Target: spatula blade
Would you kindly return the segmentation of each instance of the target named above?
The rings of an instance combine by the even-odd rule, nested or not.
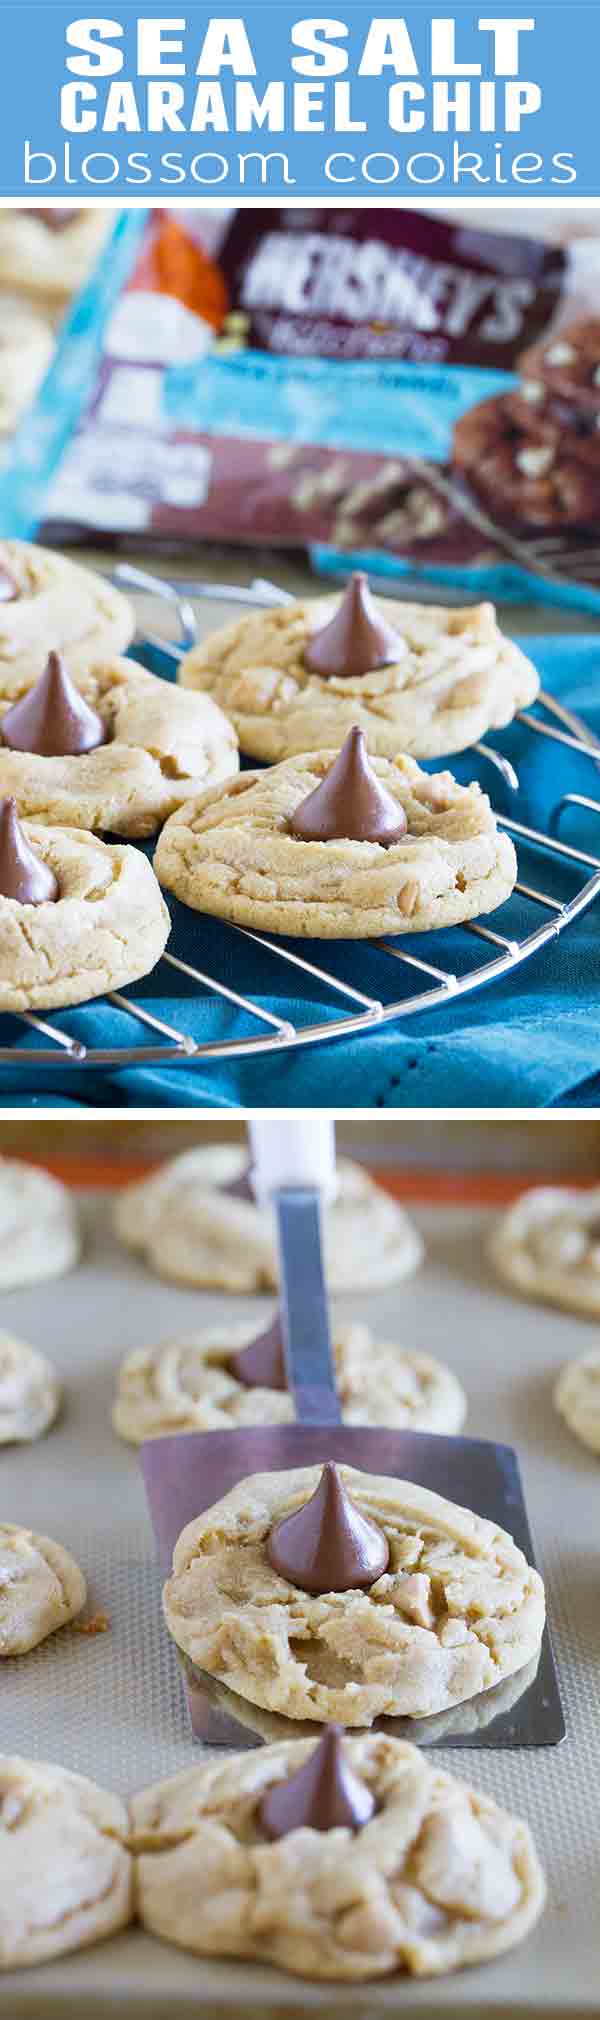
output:
[[[535,1560],[516,1453],[511,1447],[482,1440],[371,1427],[303,1424],[183,1434],[148,1441],[141,1449],[141,1461],[161,1563],[166,1574],[170,1571],[173,1549],[182,1528],[216,1502],[242,1479],[259,1472],[286,1471],[333,1459],[369,1473],[406,1479],[426,1487],[507,1529],[532,1564]],[[459,1747],[541,1747],[559,1744],[566,1734],[549,1632],[546,1626],[535,1676],[527,1669],[498,1687],[498,1696],[492,1691],[432,1720],[382,1720],[376,1724],[419,1743]],[[208,1743],[248,1747],[282,1735],[299,1737],[304,1729],[295,1721],[276,1720],[184,1663],[186,1693],[194,1736]]]

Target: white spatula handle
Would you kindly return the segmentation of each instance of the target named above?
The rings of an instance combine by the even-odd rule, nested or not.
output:
[[[312,1116],[305,1117],[263,1118],[250,1121],[249,1128],[252,1156],[251,1182],[259,1204],[266,1205],[278,1191],[291,1187],[315,1188],[322,1200],[333,1199],[336,1189],[334,1124],[329,1118]]]

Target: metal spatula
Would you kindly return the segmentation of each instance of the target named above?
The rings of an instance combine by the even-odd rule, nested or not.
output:
[[[141,1461],[164,1572],[170,1571],[173,1548],[182,1528],[249,1474],[315,1465],[329,1458],[373,1474],[387,1474],[422,1484],[506,1528],[531,1562],[535,1562],[516,1454],[510,1447],[486,1441],[342,1424],[333,1363],[321,1244],[321,1202],[334,1190],[334,1131],[325,1119],[310,1118],[294,1123],[264,1120],[251,1126],[254,1153],[253,1186],[261,1204],[271,1199],[276,1211],[280,1258],[281,1310],[287,1384],[294,1397],[297,1422],[282,1426],[183,1434],[152,1440],[142,1446]],[[466,1703],[429,1719],[379,1719],[376,1726],[424,1743],[458,1746],[548,1746],[562,1741],[565,1730],[549,1633],[546,1627],[538,1663]],[[292,1722],[253,1706],[182,1658],[193,1735],[209,1743],[246,1747],[274,1738],[320,1731],[318,1724]]]

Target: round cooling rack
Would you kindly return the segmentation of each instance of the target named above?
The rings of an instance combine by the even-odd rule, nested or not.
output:
[[[243,941],[253,943],[272,967],[274,996],[285,970],[294,971],[332,997],[333,1013],[327,1020],[302,1024],[278,1016],[216,974],[200,968],[177,953],[177,926],[173,931],[174,950],[166,952],[152,974],[153,993],[173,996],[181,977],[180,1010],[175,1024],[157,1016],[138,984],[77,1008],[78,1025],[104,1002],[125,1013],[139,1025],[140,1041],[103,1047],[71,1034],[54,1015],[0,1016],[0,1034],[25,1025],[49,1042],[31,1048],[0,1041],[0,1065],[18,1061],[19,1072],[70,1063],[74,1069],[160,1064],[162,1068],[290,1050],[359,1034],[439,1008],[510,974],[563,934],[600,895],[600,857],[562,842],[557,831],[569,806],[600,815],[600,801],[591,794],[563,789],[550,811],[546,830],[534,828],[495,808],[498,823],[515,839],[520,875],[510,898],[494,914],[494,927],[474,922],[422,938],[451,948],[451,962],[443,966],[405,949],[397,940],[369,941],[368,946],[381,960],[381,996],[366,994],[347,973],[349,950],[358,970],[362,943],[341,942],[328,945],[328,965],[321,958],[321,942],[310,943],[316,958],[308,959],[287,942],[219,921],[226,937],[228,974],[232,972]],[[159,605],[176,627],[174,640],[140,628],[134,643],[135,655],[168,677],[198,637],[193,602],[204,600],[255,609],[294,600],[269,582],[257,578],[247,588],[199,581],[184,587],[124,563],[114,570],[114,584]],[[528,740],[545,739],[586,759],[597,771],[600,749],[583,722],[569,709],[541,690],[534,708],[517,714]],[[212,1007],[219,1026],[228,1007],[245,1025],[243,1034],[197,1041],[184,1027],[190,987]],[[495,773],[506,802],[519,807],[520,775],[511,761],[486,741],[473,744],[469,752]],[[536,867],[541,856],[549,859],[572,888],[562,898],[542,888]]]

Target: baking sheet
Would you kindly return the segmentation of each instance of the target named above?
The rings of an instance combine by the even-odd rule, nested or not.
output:
[[[549,1878],[549,1903],[540,1924],[523,1946],[494,1964],[437,1982],[399,1979],[353,1990],[306,1983],[262,1967],[194,1959],[136,1931],[36,1970],[0,1976],[0,2013],[7,2020],[111,2011],[113,2019],[157,2020],[161,2016],[292,2020],[310,2011],[373,2020],[380,2014],[517,2015],[598,2013],[600,1996],[600,1573],[597,1512],[598,1462],[570,1437],[551,1407],[552,1382],[563,1360],[597,1342],[597,1327],[555,1311],[514,1301],[496,1285],[481,1255],[481,1237],[491,1218],[488,1212],[446,1207],[415,1210],[428,1244],[428,1265],[409,1282],[373,1296],[336,1299],[339,1317],[364,1316],[375,1330],[451,1360],[469,1397],[468,1432],[517,1445],[539,1564],[544,1572],[567,1726],[564,1746],[543,1752],[437,1753],[436,1757],[529,1819]],[[25,1658],[1,1664],[0,1739],[2,1750],[55,1760],[126,1793],[199,1759],[189,1732],[177,1663],[160,1618],[160,1584],[137,1454],[114,1437],[109,1419],[115,1368],[125,1351],[228,1316],[237,1320],[250,1302],[259,1325],[273,1303],[193,1293],[160,1283],[118,1249],[110,1234],[110,1201],[97,1193],[83,1200],[88,1233],[85,1261],[69,1278],[0,1299],[0,1324],[50,1353],[63,1375],[66,1391],[63,1415],[43,1442],[1,1452],[2,1516],[46,1531],[74,1550],[89,1578],[90,1611],[103,1608],[110,1614],[110,1632],[91,1639],[66,1630]]]

